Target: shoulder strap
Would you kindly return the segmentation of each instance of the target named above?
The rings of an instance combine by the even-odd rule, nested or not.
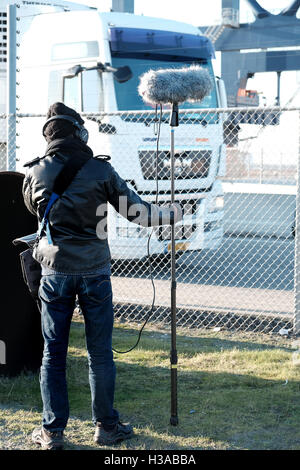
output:
[[[71,183],[74,178],[78,172],[83,166],[91,157],[83,154],[82,156],[72,157],[69,158],[62,169],[57,176],[54,182],[53,191],[57,195],[61,196],[63,193]],[[57,155],[63,156],[60,152],[56,152]]]
[[[46,230],[47,239],[49,244],[52,244],[52,239],[50,231],[48,217],[49,217],[49,213],[53,205],[62,195],[71,183],[74,178],[78,172],[83,166],[92,156],[84,155],[76,158],[71,157],[69,158],[62,169],[56,177],[54,182],[52,194],[51,195],[37,233],[37,243],[44,229]],[[64,156],[60,153],[56,152],[57,155]]]

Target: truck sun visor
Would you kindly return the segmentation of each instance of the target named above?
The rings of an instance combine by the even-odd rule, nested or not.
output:
[[[114,53],[126,54],[131,53],[147,53],[151,52],[156,54],[169,55],[175,55],[189,57],[197,59],[204,59],[215,58],[214,47],[209,39],[201,35],[174,32],[148,29],[111,27],[109,30],[111,50]]]

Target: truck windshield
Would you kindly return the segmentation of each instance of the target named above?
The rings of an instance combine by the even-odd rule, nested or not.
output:
[[[168,60],[153,60],[144,57],[138,58],[114,56],[112,58],[112,66],[117,68],[126,65],[130,66],[133,76],[130,80],[125,83],[119,83],[114,80],[118,110],[149,110],[154,108],[150,105],[146,105],[138,93],[139,77],[144,73],[151,69],[155,70],[163,68],[180,68],[197,63],[198,65],[200,60],[194,61],[189,60],[185,62],[172,61]],[[197,102],[193,103],[187,103],[180,104],[180,109],[209,108],[213,108],[217,107],[217,97],[215,85],[211,92],[201,103]],[[208,61],[199,65],[208,70],[214,84],[215,83],[212,66],[210,61]]]

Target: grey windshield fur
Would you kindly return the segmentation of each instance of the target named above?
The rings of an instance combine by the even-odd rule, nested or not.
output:
[[[208,72],[203,68],[197,65],[188,67],[169,69],[150,70],[141,76],[138,91],[145,103],[154,104],[172,103],[195,102],[202,101],[205,96],[209,94],[212,88],[212,82]]]

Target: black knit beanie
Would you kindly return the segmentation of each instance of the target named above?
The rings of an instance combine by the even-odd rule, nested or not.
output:
[[[44,133],[45,138],[48,143],[56,139],[63,138],[68,136],[74,134],[74,127],[70,121],[59,119],[50,122],[45,128]],[[71,108],[60,102],[57,102],[51,105],[47,113],[46,120],[56,115],[68,115],[73,117],[77,120],[79,124],[83,125],[84,121],[81,117],[76,111]]]

